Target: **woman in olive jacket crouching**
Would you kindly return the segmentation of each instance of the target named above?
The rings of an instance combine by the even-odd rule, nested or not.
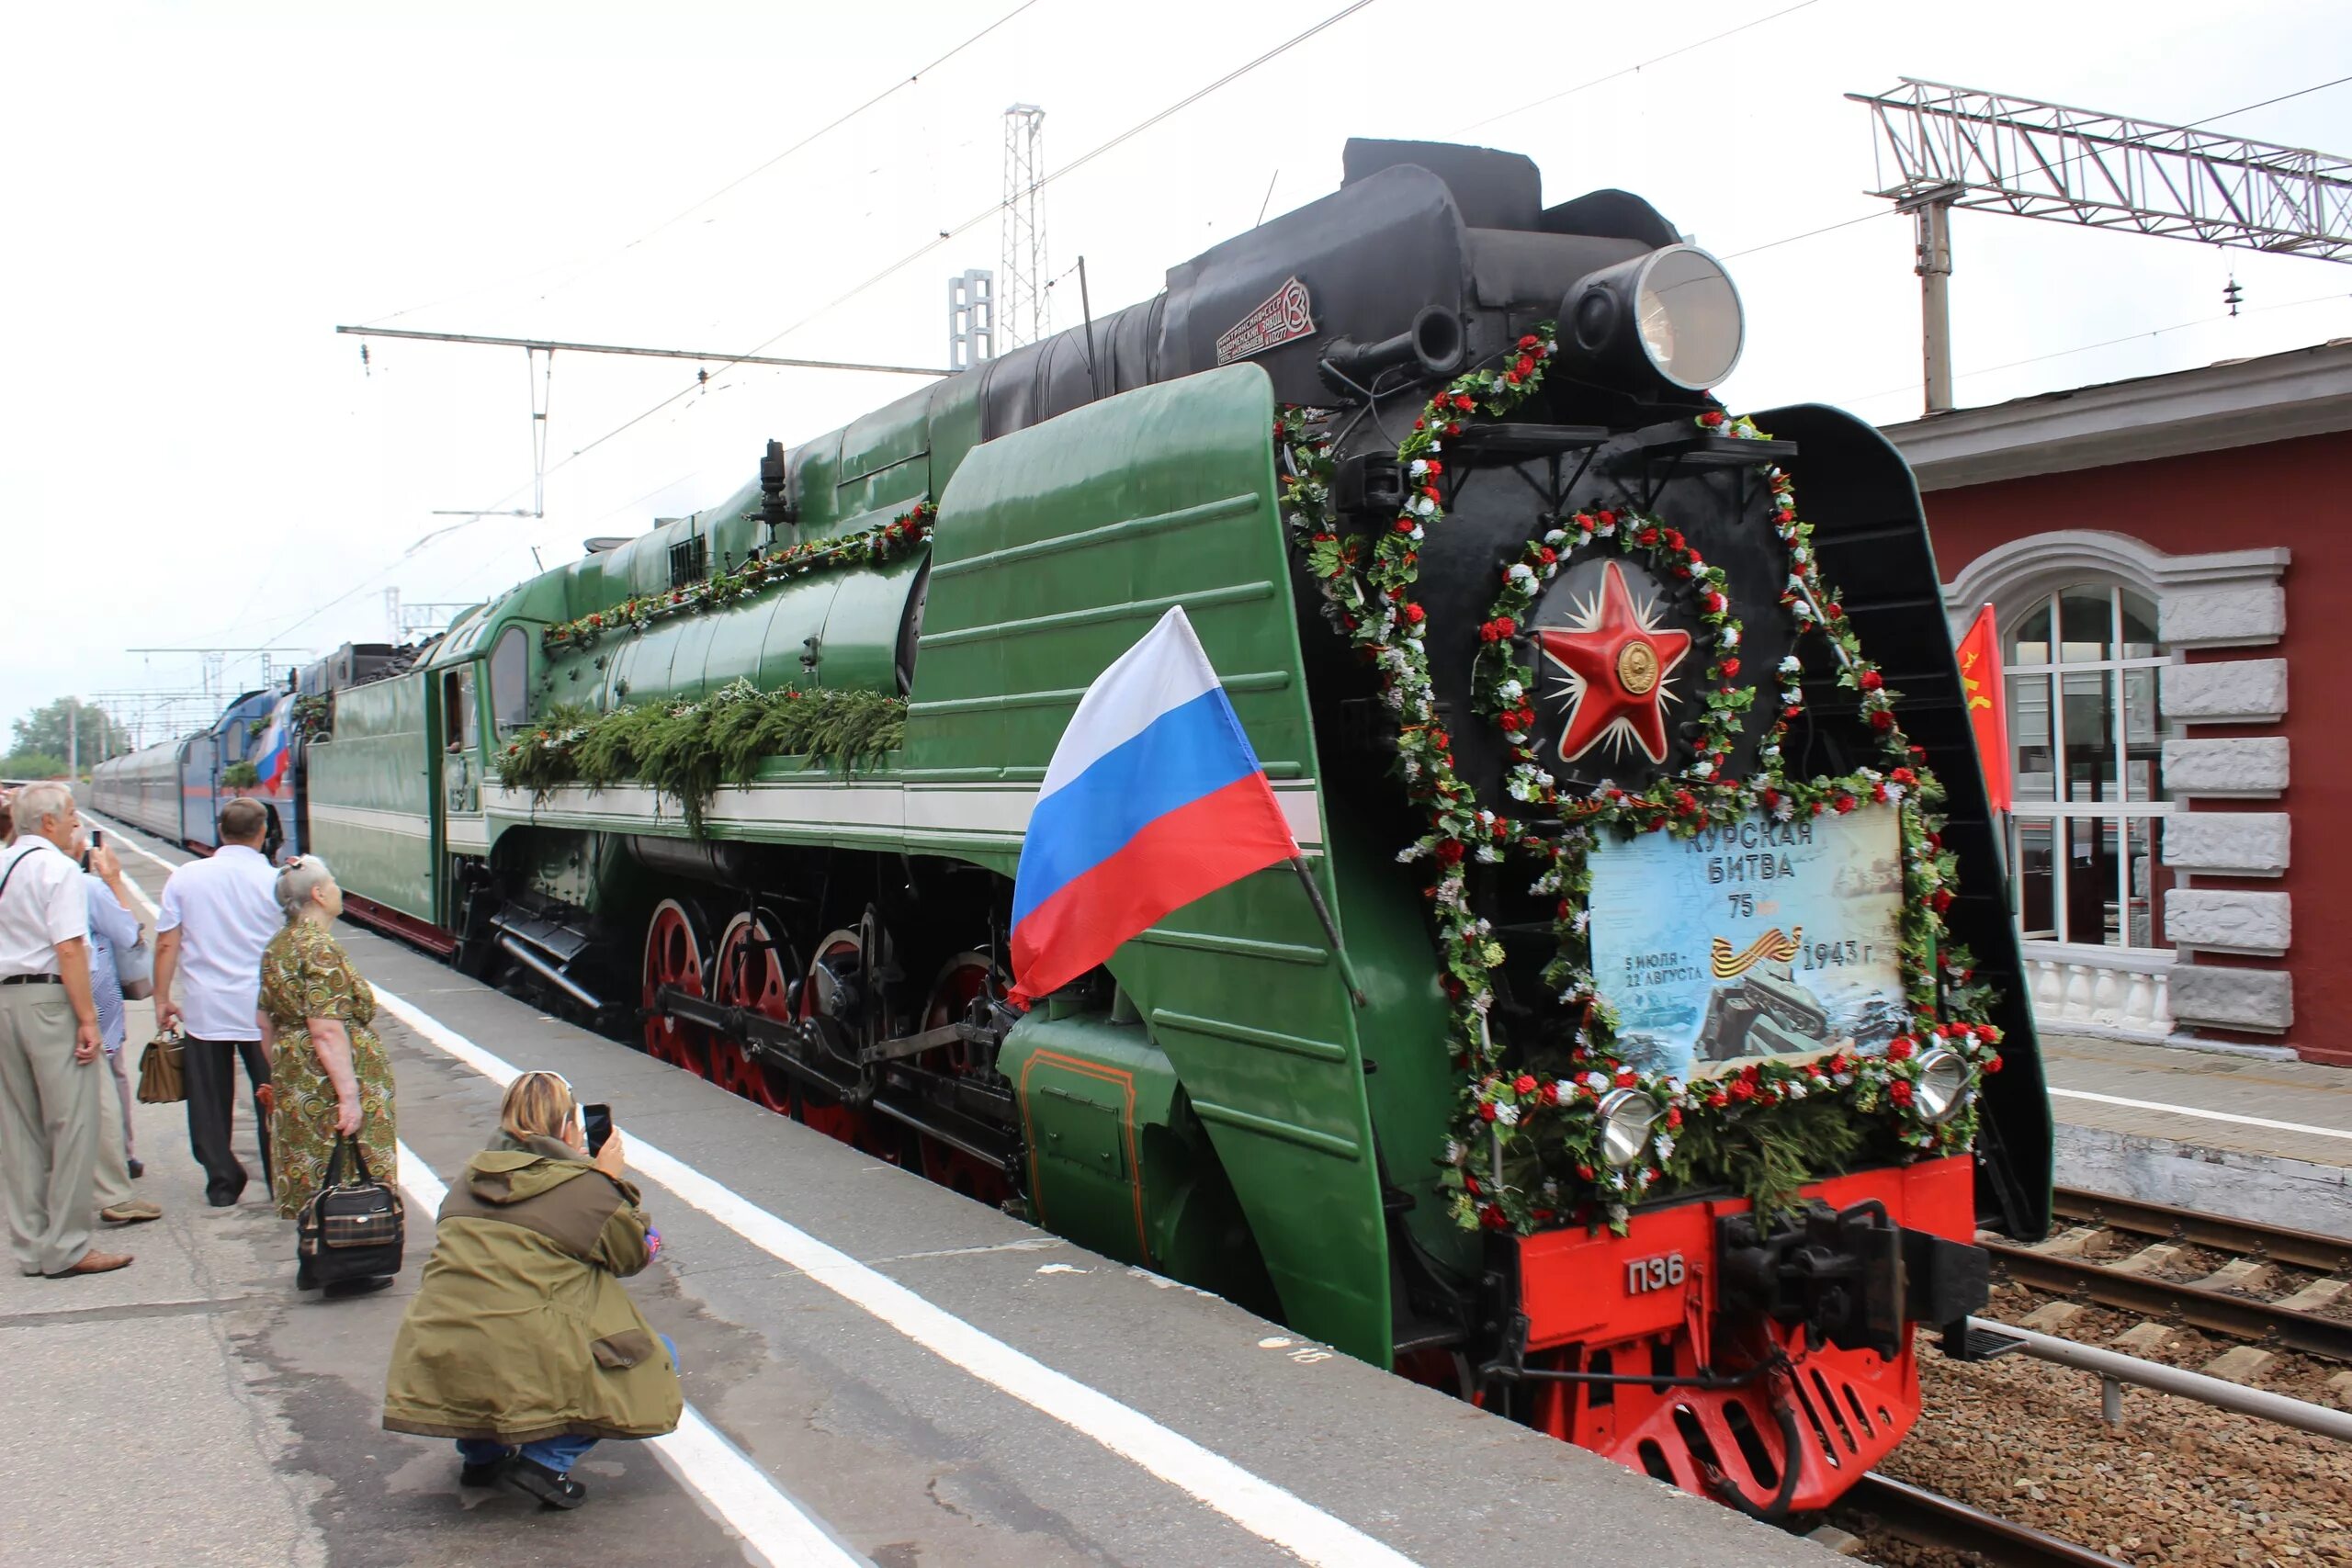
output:
[[[592,1162],[570,1086],[553,1072],[518,1076],[503,1097],[501,1134],[450,1189],[438,1216],[435,1247],[394,1343],[382,1425],[391,1431],[458,1439],[464,1485],[507,1484],[552,1506],[571,1509],[584,1500],[585,1487],[569,1473],[598,1438],[643,1438],[674,1431],[683,1414],[674,1344],[654,1333],[619,1280],[646,1268],[660,1243],[623,1172],[621,1134],[615,1130]]]

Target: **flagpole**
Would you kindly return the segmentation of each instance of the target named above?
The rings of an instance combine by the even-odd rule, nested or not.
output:
[[[1346,953],[1334,919],[1303,857],[1293,854],[1288,863],[1296,874],[1327,936],[1333,956],[1354,1005],[1360,1009],[1369,1005]]]

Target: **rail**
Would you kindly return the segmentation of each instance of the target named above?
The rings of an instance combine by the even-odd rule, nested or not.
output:
[[[1865,1474],[1846,1496],[1845,1504],[1871,1517],[1884,1532],[1925,1547],[1955,1549],[1973,1552],[2002,1568],[2122,1568],[2116,1559],[2085,1547],[1984,1512],[1968,1505],[1872,1472]]]
[[[2352,1268],[2352,1240],[2082,1190],[2061,1188],[2054,1193],[2053,1209],[2058,1215],[2126,1232],[2177,1240],[2189,1245],[2261,1257],[2275,1262],[2331,1273]]]
[[[2109,1425],[2120,1425],[2121,1385],[2132,1384],[2352,1444],[2352,1412],[2340,1411],[2256,1388],[1982,1318],[1970,1318],[1968,1328],[2018,1342],[2012,1348],[2018,1353],[2093,1373],[2101,1379],[2103,1413]]]
[[[2088,1297],[2101,1304],[2155,1316],[2174,1316],[2196,1327],[2341,1361],[2352,1362],[2352,1323],[2189,1283],[2172,1282],[2118,1268],[2112,1264],[1988,1239],[1979,1240],[2012,1280],[2033,1288]]]

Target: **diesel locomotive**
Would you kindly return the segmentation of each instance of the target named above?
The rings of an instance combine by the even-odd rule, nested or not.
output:
[[[1918,1416],[1917,1329],[1964,1357],[1986,1281],[1977,1227],[2035,1237],[2047,1227],[2052,1134],[1996,846],[1917,491],[1900,457],[1865,423],[1812,404],[1734,416],[1713,400],[1744,331],[1732,280],[1645,200],[1610,189],[1546,206],[1531,161],[1486,148],[1353,141],[1338,191],[1177,265],[1155,299],[1014,350],[765,458],[735,496],[535,578],[469,614],[409,667],[343,684],[300,751],[302,841],[336,865],[354,913],[635,1040],[662,1059],[1109,1255],[1228,1295],[1311,1336],[1703,1495],[1772,1517],[1823,1507],[1884,1455]],[[1166,917],[1092,974],[1024,1009],[1008,1004],[1007,923],[1025,821],[1062,726],[1094,676],[1174,604],[1195,626],[1283,807],[1307,871],[1265,870]]]

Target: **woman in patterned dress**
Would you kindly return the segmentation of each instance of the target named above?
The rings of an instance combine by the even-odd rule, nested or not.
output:
[[[340,887],[323,859],[302,855],[286,864],[275,888],[288,924],[266,946],[262,960],[259,1021],[272,1047],[274,1194],[280,1213],[293,1219],[322,1185],[338,1133],[351,1137],[365,1154],[369,1173],[387,1184],[396,1179],[393,1077],[387,1058],[370,1026],[376,1011],[373,989],[357,974],[330,929],[345,906]],[[307,1271],[298,1270],[297,1288],[311,1288]]]

